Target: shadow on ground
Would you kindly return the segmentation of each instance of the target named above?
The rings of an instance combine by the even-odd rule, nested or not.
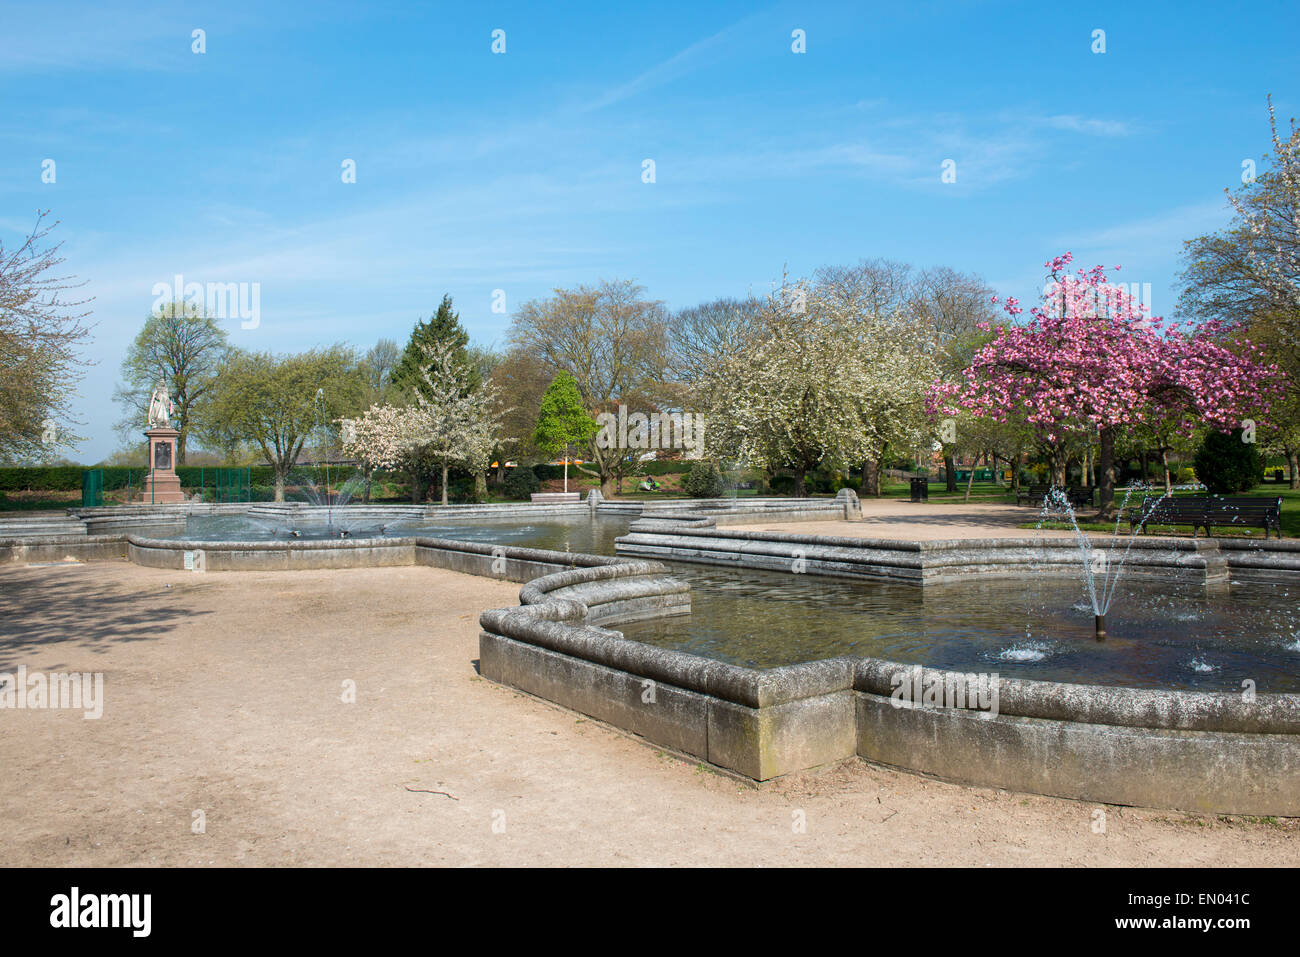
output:
[[[0,572],[0,671],[12,671],[37,647],[65,644],[72,648],[102,653],[115,643],[154,640],[167,634],[176,623],[204,613],[183,606],[184,588],[168,588],[162,583],[109,581],[95,580],[92,566],[32,566]]]

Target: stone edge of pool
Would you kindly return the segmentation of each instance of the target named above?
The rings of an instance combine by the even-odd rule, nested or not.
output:
[[[959,783],[1104,803],[1230,814],[1300,817],[1300,695],[1243,695],[1135,689],[1010,679],[997,682],[997,708],[907,706],[896,693],[910,681],[942,687],[966,676],[871,658],[840,657],[759,671],[630,640],[609,626],[690,612],[690,588],[653,559],[587,555],[425,537],[310,541],[208,542],[126,535],[84,536],[84,557],[124,557],[154,567],[185,568],[185,552],[202,551],[206,570],[424,564],[523,583],[518,607],[484,611],[480,618],[480,674],[611,724],[660,745],[760,781],[854,757]],[[1230,562],[1237,551],[1267,571],[1293,580],[1300,564],[1295,543],[1216,543],[1207,557],[1207,542],[1154,540],[1139,542],[1153,569],[1194,568],[1193,579],[1214,561]],[[807,547],[846,550],[849,540],[719,529],[700,515],[685,520],[702,536],[731,542],[749,558],[778,559],[786,572],[795,546],[816,573],[835,574],[845,555],[812,553]],[[867,550],[887,548],[902,568],[924,568],[924,557],[956,562],[973,542],[851,542]],[[1001,554],[990,570],[1023,570],[1029,539],[994,540]],[[68,542],[32,538],[20,547],[59,550]]]
[[[981,578],[1019,578],[1028,572],[1079,575],[1081,545],[1072,537],[1031,537],[919,541],[818,535],[720,527],[709,519],[640,518],[632,523],[627,534],[615,539],[616,555],[691,563],[819,575],[839,578],[930,585]],[[1226,585],[1229,580],[1264,583],[1300,582],[1300,540],[1245,541],[1236,539],[1136,537],[1129,543],[1125,536],[1116,548],[1109,537],[1089,537],[1090,545],[1105,552],[1109,561],[1124,559],[1126,573],[1138,579]]]

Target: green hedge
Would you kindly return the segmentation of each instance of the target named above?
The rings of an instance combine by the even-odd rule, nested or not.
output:
[[[47,467],[8,467],[0,468],[0,490],[7,491],[33,490],[52,491],[69,491],[81,489],[81,477],[83,469],[75,466],[51,466]]]
[[[46,467],[0,467],[0,491],[80,491],[82,484],[82,473],[88,469],[78,466],[50,466]],[[143,468],[112,467],[102,467],[104,490],[119,490],[130,486],[137,489],[148,471]],[[214,485],[217,467],[181,466],[175,469],[183,487],[197,489],[202,484],[210,489]],[[274,486],[274,474],[271,466],[252,466],[251,471],[251,484],[255,486]],[[289,478],[308,477],[323,485],[325,469],[321,467],[305,467],[292,470]],[[340,478],[352,474],[350,468],[329,466],[331,481],[337,482]],[[376,473],[375,480],[394,479],[387,473]],[[406,480],[403,474],[399,480]]]

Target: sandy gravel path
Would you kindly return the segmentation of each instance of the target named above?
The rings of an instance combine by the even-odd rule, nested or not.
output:
[[[97,722],[70,711],[0,711],[0,839],[8,865],[565,865],[1076,864],[1293,865],[1300,856],[1300,823],[1223,820],[1132,809],[1107,809],[1105,834],[1093,832],[1093,805],[955,786],[854,762],[793,776],[759,789],[676,758],[588,719],[484,681],[476,673],[478,611],[515,602],[514,585],[424,568],[202,575],[100,563],[0,569],[0,670],[97,671],[105,673],[105,711]],[[356,682],[356,703],[343,703],[344,681]],[[204,833],[193,833],[195,811],[204,812]]]

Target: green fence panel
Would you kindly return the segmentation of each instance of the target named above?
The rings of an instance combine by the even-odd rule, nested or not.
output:
[[[84,470],[82,474],[82,507],[102,506],[103,502],[103,484],[104,478],[102,469],[94,469],[92,470]]]

